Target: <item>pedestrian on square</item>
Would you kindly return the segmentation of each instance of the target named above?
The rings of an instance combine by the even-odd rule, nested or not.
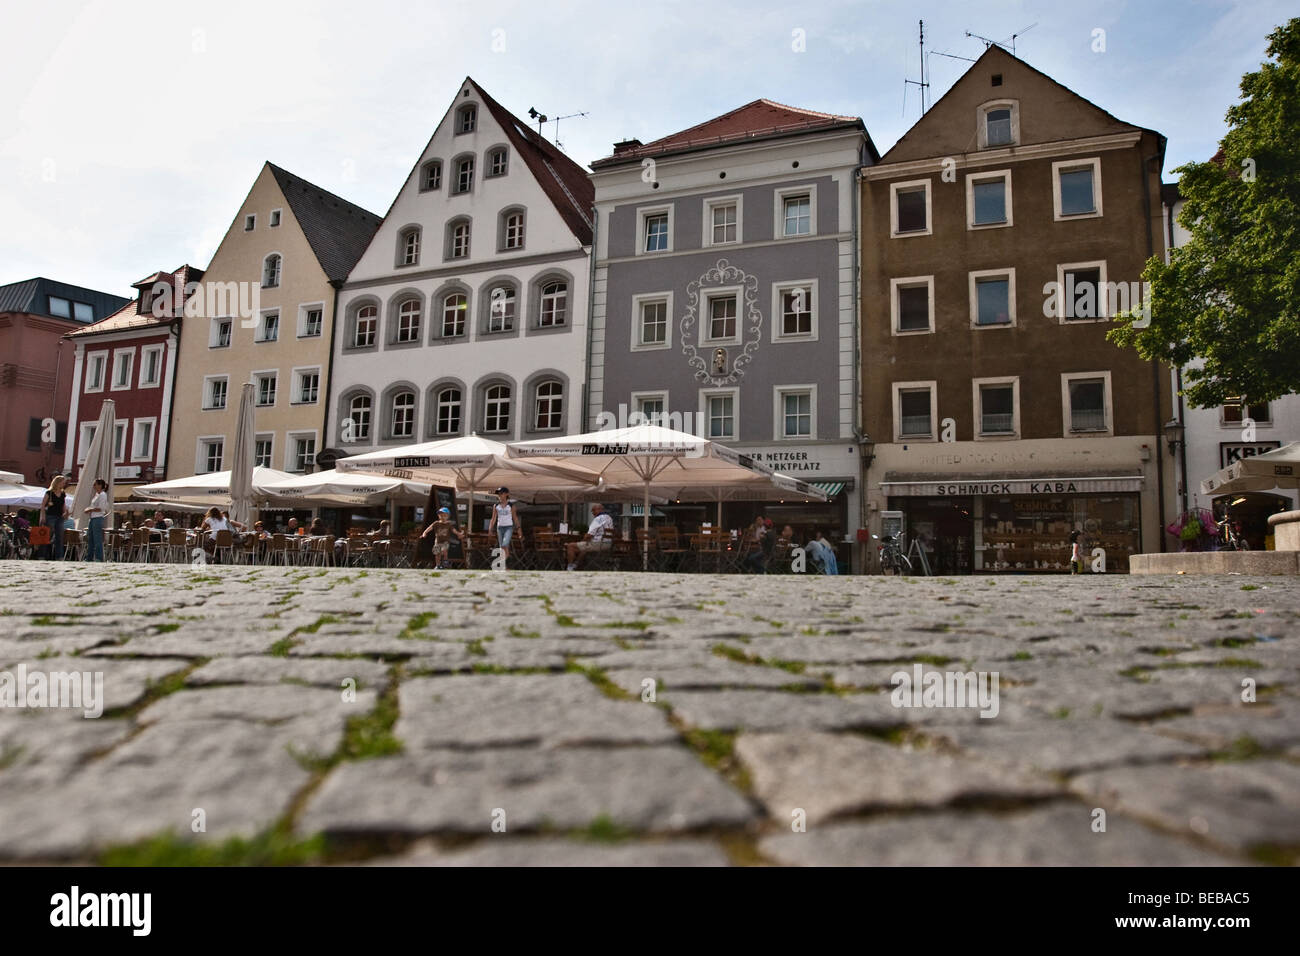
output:
[[[41,523],[50,528],[51,542],[45,556],[53,560],[61,560],[63,556],[65,520],[70,512],[66,502],[65,486],[67,481],[63,475],[55,475],[43,497],[41,508]]]
[[[1082,558],[1080,538],[1082,533],[1076,529],[1069,534],[1069,541],[1071,545],[1071,551],[1070,562],[1071,574],[1077,574],[1082,572]]]
[[[464,537],[464,532],[455,527],[450,517],[450,510],[446,507],[442,507],[437,512],[436,519],[427,526],[421,537],[433,539],[432,556],[436,569],[442,569],[448,557],[450,548],[450,539],[453,533],[463,541]]]
[[[104,525],[108,512],[107,481],[96,478],[92,484],[93,492],[90,504],[83,512],[89,516],[87,560],[103,562]]]
[[[505,487],[500,487],[495,490],[498,497],[498,504],[494,505],[488,532],[496,531],[498,542],[503,558],[508,558],[512,536],[519,523],[516,509],[514,503],[509,500],[509,490]]]
[[[767,527],[764,517],[760,514],[756,518],[752,525],[746,529],[741,543],[742,555],[741,565],[743,570],[758,573],[765,573],[765,559],[767,555],[765,540],[768,534]]]

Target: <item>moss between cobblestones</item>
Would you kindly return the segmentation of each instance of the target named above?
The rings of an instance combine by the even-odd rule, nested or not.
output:
[[[1269,751],[1253,738],[1245,735],[1236,737],[1227,748],[1209,754],[1211,760],[1225,762],[1232,762],[1248,760],[1267,755]]]
[[[427,611],[418,613],[411,617],[403,629],[397,636],[401,639],[436,640],[434,636],[427,634],[424,630],[427,624],[438,617],[437,612]]]
[[[605,844],[617,844],[629,841],[637,836],[636,832],[617,823],[606,814],[601,814],[594,819],[585,827],[571,831],[568,835],[572,838],[589,842]]]
[[[567,658],[565,667],[565,671],[584,675],[607,697],[617,700],[639,700],[636,696],[628,693],[610,679],[603,670],[597,667],[585,667],[577,662],[574,658]]]
[[[683,740],[703,763],[745,794],[752,795],[753,787],[748,771],[735,755],[734,744],[738,732],[690,727],[670,709],[669,719],[679,732]]]
[[[741,663],[776,668],[796,674],[802,674],[807,666],[806,662],[777,659],[766,659],[756,655],[749,654],[742,650],[722,643],[712,645],[711,650],[715,655]]]
[[[146,683],[146,690],[140,699],[128,705],[104,710],[102,718],[109,719],[133,717],[155,701],[184,689],[189,675],[202,666],[209,662],[210,658],[198,658],[182,669],[168,674],[156,681],[151,680]]]
[[[6,743],[3,747],[0,747],[0,770],[3,770],[12,765],[23,753],[25,748],[21,745],[11,745]]]
[[[1262,844],[1251,846],[1246,853],[1251,859],[1262,864],[1276,866],[1293,866],[1300,865],[1300,845],[1287,845]]]
[[[195,843],[170,833],[147,838],[135,843],[105,848],[96,861],[100,866],[112,867],[129,866],[280,866],[305,865],[321,862],[325,854],[325,839],[319,835],[303,840],[297,840],[290,834],[272,828],[249,839],[233,837],[219,843]]]

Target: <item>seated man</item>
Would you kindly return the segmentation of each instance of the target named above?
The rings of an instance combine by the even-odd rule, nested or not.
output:
[[[805,545],[805,549],[812,560],[821,567],[821,573],[829,575],[838,575],[837,559],[834,550],[824,537],[821,531],[817,530],[811,540]]]
[[[590,508],[594,519],[582,541],[566,544],[567,566],[566,570],[572,571],[576,570],[587,554],[593,551],[609,551],[612,546],[613,519],[605,513],[601,504],[597,503]]]

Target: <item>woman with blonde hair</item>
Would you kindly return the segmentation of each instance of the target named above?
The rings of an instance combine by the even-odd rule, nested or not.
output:
[[[41,508],[41,523],[50,528],[51,542],[47,556],[53,560],[63,559],[64,539],[64,523],[70,512],[66,499],[65,487],[67,478],[60,474],[54,476],[43,498]]]

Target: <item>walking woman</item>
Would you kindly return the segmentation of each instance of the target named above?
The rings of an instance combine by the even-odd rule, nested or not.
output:
[[[62,560],[64,547],[64,522],[69,513],[69,509],[66,503],[65,485],[67,480],[61,475],[55,475],[43,498],[41,509],[41,523],[50,528],[51,540],[47,554],[52,560]]]
[[[87,560],[103,562],[104,526],[108,511],[107,482],[103,479],[96,479],[93,483],[93,492],[90,504],[83,512],[89,516],[89,526]]]
[[[510,544],[513,533],[518,526],[518,518],[515,506],[509,499],[509,493],[507,487],[499,487],[496,491],[499,500],[497,504],[493,506],[493,512],[489,527],[489,532],[496,531],[498,542],[503,560],[508,559]]]

